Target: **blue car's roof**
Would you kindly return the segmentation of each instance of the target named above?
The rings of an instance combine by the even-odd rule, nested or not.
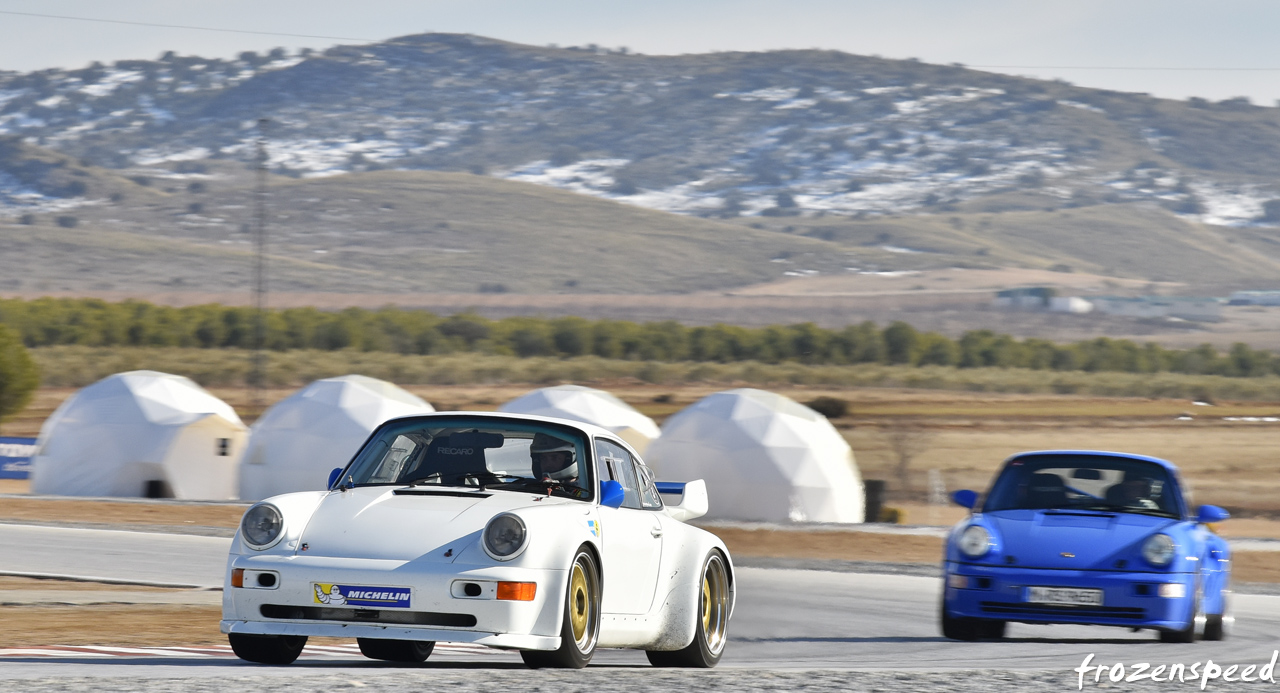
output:
[[[1171,472],[1177,473],[1177,467],[1169,461],[1159,458],[1131,453],[1091,450],[1043,450],[1039,451],[1031,451],[1014,454],[1005,460],[1006,464],[1015,459],[1038,456],[1061,455],[1083,455],[1105,457],[1119,457],[1145,461],[1157,464]]]

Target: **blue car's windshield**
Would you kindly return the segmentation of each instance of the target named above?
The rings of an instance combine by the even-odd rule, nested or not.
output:
[[[1074,509],[1137,513],[1180,518],[1181,506],[1176,483],[1163,466],[1143,460],[1114,456],[1061,454],[1029,456],[1012,460],[994,483],[983,508],[987,512],[1016,509]]]
[[[450,487],[479,487],[547,493],[582,500],[593,499],[589,450],[583,435],[571,428],[539,423],[467,416],[442,416],[392,422],[374,435],[343,475],[338,485],[356,486],[393,484]]]

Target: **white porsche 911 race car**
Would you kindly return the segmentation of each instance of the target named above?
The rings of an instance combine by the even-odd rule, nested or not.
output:
[[[309,636],[356,637],[365,656],[388,661],[421,662],[429,656],[436,641],[463,642],[517,650],[531,667],[584,667],[598,647],[643,649],[654,666],[714,667],[723,653],[735,598],[734,570],[726,547],[715,535],[683,523],[707,512],[705,483],[657,484],[635,451],[605,429],[560,419],[487,413],[452,412],[394,419],[377,428],[346,468],[332,472],[328,491],[285,494],[255,504],[244,515],[227,563],[221,627],[238,657],[259,663],[288,664],[297,658]]]

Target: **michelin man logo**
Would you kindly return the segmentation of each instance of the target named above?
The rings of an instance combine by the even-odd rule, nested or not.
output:
[[[331,585],[314,584],[316,603],[338,606],[346,604],[346,598],[341,592],[340,588],[337,584]]]
[[[313,583],[314,603],[334,606],[390,608],[411,609],[412,595],[411,588],[322,583]]]

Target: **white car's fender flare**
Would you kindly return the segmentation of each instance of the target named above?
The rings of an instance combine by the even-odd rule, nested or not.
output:
[[[723,542],[713,534],[697,528],[685,526],[688,538],[671,554],[677,571],[669,584],[669,589],[658,611],[663,620],[658,640],[648,649],[665,651],[680,650],[691,644],[696,634],[697,623],[701,613],[699,606],[702,591],[701,586],[702,573],[706,562],[712,552],[718,551],[725,561],[729,579],[730,599],[730,618],[736,599],[736,577],[729,553]]]
[[[598,523],[598,514],[593,506],[583,505],[556,504],[539,507],[524,507],[510,512],[523,521],[529,534],[529,546],[508,564],[513,567],[532,568],[559,571],[562,578],[554,583],[538,587],[547,591],[542,598],[544,606],[533,632],[539,635],[559,636],[562,626],[569,571],[579,548],[585,545],[591,550],[596,561],[602,588],[604,584],[603,547],[600,542],[598,524],[593,535],[591,523]],[[465,550],[484,553],[479,544]],[[465,552],[459,559],[469,558]],[[487,556],[486,560],[500,564]]]

